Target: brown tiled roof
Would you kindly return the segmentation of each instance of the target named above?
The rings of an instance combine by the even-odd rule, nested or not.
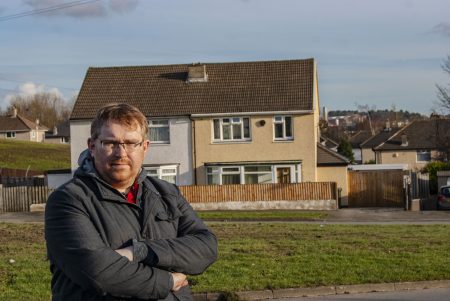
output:
[[[402,128],[392,128],[390,129],[385,129],[383,130],[379,133],[360,144],[361,149],[362,148],[373,148],[378,146],[384,142],[385,142],[391,137],[397,133]]]
[[[321,133],[320,138],[320,140],[321,144],[330,149],[333,148],[337,148],[339,145],[339,143],[330,138],[325,135]]]
[[[121,67],[89,68],[72,112],[71,119],[92,119],[99,107],[112,102],[126,102],[137,107],[147,116],[178,116],[196,114],[254,112],[313,110],[313,84],[315,79],[314,64],[314,59],[299,60],[269,61],[228,63],[205,63],[208,76],[207,82],[187,83],[188,64],[149,66]]]
[[[354,148],[359,148],[361,144],[362,143],[369,139],[373,136],[371,132],[367,130],[363,130],[359,131],[348,139],[353,149]]]
[[[318,143],[317,146],[317,166],[336,166],[347,165],[349,164],[349,160],[343,156],[337,153]]]
[[[405,150],[438,149],[444,147],[449,147],[450,135],[450,119],[432,119],[428,120],[419,120],[413,122],[399,131],[388,140],[386,142],[375,148],[375,150]],[[408,142],[406,146],[402,146],[402,136],[405,135]]]
[[[0,132],[8,132],[12,131],[17,132],[24,132],[37,129],[40,130],[49,130],[46,127],[41,125],[37,126],[35,122],[33,122],[26,118],[18,114],[17,113],[16,117],[10,116],[0,116]]]

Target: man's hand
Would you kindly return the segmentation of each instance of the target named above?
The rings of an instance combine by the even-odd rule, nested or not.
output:
[[[188,285],[188,282],[186,278],[186,275],[181,273],[170,273],[172,274],[173,282],[174,283],[173,286],[172,291],[176,292],[177,291],[181,289],[183,287]]]
[[[116,252],[122,256],[127,258],[129,261],[133,261],[133,247],[132,245],[125,248],[115,250]]]

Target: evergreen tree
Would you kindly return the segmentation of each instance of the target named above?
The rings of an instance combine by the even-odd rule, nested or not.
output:
[[[338,153],[344,156],[352,163],[354,162],[354,157],[351,144],[350,144],[348,140],[344,139],[341,139],[339,145],[337,149]]]

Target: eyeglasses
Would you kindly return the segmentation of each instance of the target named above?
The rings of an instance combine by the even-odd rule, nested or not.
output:
[[[131,153],[137,150],[142,145],[144,141],[138,142],[123,142],[123,143],[115,141],[107,140],[100,140],[101,145],[103,150],[107,152],[112,152],[112,151],[120,146],[128,153]]]

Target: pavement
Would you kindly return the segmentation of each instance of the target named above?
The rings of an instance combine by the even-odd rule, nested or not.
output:
[[[334,286],[305,288],[296,288],[272,290],[237,292],[235,297],[242,300],[246,300],[250,301],[271,299],[275,300],[289,298],[299,298],[309,296],[323,296],[347,294],[354,294],[376,292],[388,292],[427,289],[450,288],[450,280],[441,280],[439,281],[431,281],[396,283],[388,283]],[[327,217],[321,220],[309,221],[297,221],[303,223],[342,224],[450,224],[450,211],[407,211],[397,208],[352,208],[326,211]],[[23,223],[44,223],[44,212],[8,212],[6,213],[0,213],[0,222]],[[194,294],[195,301],[235,300],[235,298],[225,298],[221,295],[217,293]]]
[[[407,211],[401,208],[346,208],[342,209],[325,211],[327,215],[324,219],[316,220],[289,221],[291,222],[341,224],[450,224],[450,210],[446,211],[438,211],[434,210],[424,211]],[[0,213],[0,222],[25,223],[42,223],[44,220],[44,212],[40,211],[36,212],[12,212]]]

